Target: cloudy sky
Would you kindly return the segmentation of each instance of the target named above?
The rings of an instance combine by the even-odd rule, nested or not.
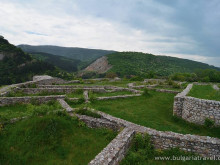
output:
[[[126,51],[134,51],[150,53],[158,55],[166,55],[195,60],[203,62],[220,67],[220,0],[9,0],[0,0],[0,33],[13,44],[50,45],[55,45],[73,47],[95,48],[111,50]]]

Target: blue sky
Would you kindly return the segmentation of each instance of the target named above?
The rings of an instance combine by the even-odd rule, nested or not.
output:
[[[189,59],[203,62],[220,67],[220,0],[70,0],[9,0],[0,0],[0,33],[13,44],[54,45],[74,47],[96,48],[123,51],[134,51],[150,53],[158,55],[166,55]]]

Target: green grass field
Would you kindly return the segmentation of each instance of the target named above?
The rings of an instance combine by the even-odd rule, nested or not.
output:
[[[211,85],[193,85],[193,86],[188,95],[189,96],[190,96],[203,99],[214,100],[220,101],[220,91],[216,91]]]
[[[101,93],[91,92],[90,91],[89,96],[98,97],[102,97],[107,96],[105,97],[110,96],[125,95],[130,95],[134,93],[127,91],[117,91],[115,92]]]
[[[115,137],[117,133],[110,130],[104,129],[94,129],[88,128],[85,124],[81,122],[76,119],[62,113],[56,113],[58,114],[49,115],[42,117],[33,117],[29,119],[23,120],[13,124],[6,125],[0,132],[0,164],[26,165],[58,165],[62,164],[71,165],[86,165]]]
[[[8,120],[14,118],[22,117],[26,116],[30,116],[34,113],[45,113],[54,111],[58,110],[62,110],[62,109],[61,105],[58,102],[52,101],[49,102],[44,104],[37,105],[29,104],[19,104],[4,106],[0,107],[0,122],[3,121]]]
[[[174,118],[172,113],[173,109],[174,94],[166,93],[162,93],[153,91],[149,91],[150,96],[146,97],[142,96],[123,99],[111,100],[96,101],[90,104],[92,107],[96,109],[104,112],[116,117],[124,119],[128,121],[148,127],[163,131],[172,131],[185,134],[194,134],[208,136],[216,137],[220,138],[220,128],[206,128],[206,127],[188,123],[185,121],[180,119]]]
[[[123,80],[121,81],[112,81],[114,82],[108,81],[93,81],[90,83],[89,84],[85,83],[80,83],[66,84],[62,84],[65,85],[77,85],[84,86],[88,86],[101,85],[99,86],[104,85],[109,85],[123,87],[127,87],[127,84],[135,81]]]

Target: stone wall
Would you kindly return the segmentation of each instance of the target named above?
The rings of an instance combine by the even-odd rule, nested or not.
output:
[[[56,93],[73,93],[78,90],[80,89],[85,90],[96,92],[104,93],[107,91],[103,88],[18,88],[20,89],[15,89],[15,91],[21,91],[26,94],[36,94],[41,92]]]
[[[182,112],[182,118],[190,122],[202,125],[204,124],[206,118],[210,119],[214,121],[216,126],[220,126],[220,101],[216,101],[200,99],[191,97],[185,97],[184,100]]]
[[[125,128],[120,134],[107,145],[108,146],[104,148],[89,164],[90,165],[117,165],[125,156],[128,150],[135,133],[134,130],[128,129],[130,128]]]
[[[163,131],[158,131],[154,129],[149,128],[132,123],[122,119],[117,118],[99,111],[97,113],[103,116],[101,117],[104,118],[112,122],[114,122],[123,126],[127,128],[129,128],[133,130],[137,133],[145,133],[149,134],[155,147],[161,149],[166,149],[175,148],[177,147],[185,151],[191,151],[196,153],[202,156],[216,156],[220,157],[220,139],[206,136],[191,135],[187,134],[185,135],[178,133]]]
[[[179,117],[182,117],[183,104],[185,99],[185,97],[189,92],[193,86],[193,84],[189,84],[182,92],[177,94],[174,98],[173,113],[173,115],[175,115]]]
[[[120,95],[116,96],[102,97],[98,97],[95,99],[100,100],[110,100],[108,99],[112,100],[122,98],[126,98],[138,96],[141,96],[141,94],[134,94],[132,95]]]
[[[65,95],[59,95],[55,96],[39,96],[23,97],[0,97],[0,106],[8,105],[12,104],[21,103],[31,103],[32,101],[36,101],[40,103],[48,102],[48,101],[56,99],[64,99],[65,97]]]
[[[124,127],[123,131],[105,148],[90,162],[90,165],[109,164],[118,164],[124,157],[129,149],[130,143],[135,133],[141,133],[145,134],[146,133],[150,135],[153,145],[158,149],[168,149],[177,147],[184,151],[193,152],[205,157],[214,157],[212,156],[220,157],[220,139],[206,136],[191,135],[187,134],[185,135],[177,133],[172,132],[160,131],[135,124],[130,122],[107,114],[99,111],[94,111],[100,115],[101,115],[101,119],[97,119],[87,116],[82,115],[78,115],[78,118],[86,123],[90,127],[94,128],[105,127],[109,128],[113,127],[118,128]],[[87,109],[93,111],[95,109]]]
[[[194,85],[190,84],[189,84],[185,90],[175,96],[174,101],[173,114],[184,119],[189,122],[197,124],[203,125],[205,121],[207,118],[214,121],[216,126],[220,126],[220,101],[208,100],[195,98],[193,97],[186,96],[192,87]]]

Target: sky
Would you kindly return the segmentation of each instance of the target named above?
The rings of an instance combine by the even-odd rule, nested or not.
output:
[[[165,55],[199,61],[220,67],[220,0],[9,0],[0,0],[0,35],[4,36],[9,42],[16,45],[20,44],[39,45],[54,45],[70,47],[77,47],[103,49],[121,51],[133,51],[149,53],[157,55]]]

